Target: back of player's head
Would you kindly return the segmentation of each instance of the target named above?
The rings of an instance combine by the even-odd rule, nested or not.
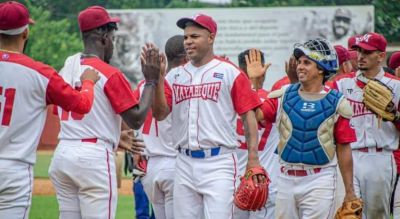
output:
[[[9,2],[4,2],[0,4],[0,34],[9,35],[18,35],[25,31],[28,28],[29,24],[34,24],[34,21],[30,17],[28,9],[22,4],[14,1],[7,1]]]
[[[117,17],[111,17],[108,13],[103,7],[99,6],[91,6],[84,10],[79,13],[78,18],[79,27],[83,37],[84,41],[87,41],[89,38],[93,40],[93,39],[98,38],[111,31],[117,30],[117,23],[121,20]]]
[[[186,56],[186,54],[183,43],[184,40],[184,36],[182,35],[176,35],[168,39],[165,45],[165,53],[169,64],[174,64],[172,63],[177,62]]]
[[[95,29],[96,29],[110,23],[118,23],[121,19],[117,17],[111,17],[106,10],[106,9],[100,6],[91,6],[80,12],[78,16],[78,20],[80,31],[83,32],[89,31]]]
[[[350,55],[348,50],[344,47],[340,45],[335,45],[334,47],[338,57],[338,63],[340,67],[344,62],[351,60],[350,59]]]
[[[295,44],[295,48],[293,54],[296,59],[298,59],[304,55],[311,60],[315,62],[320,69],[324,71],[324,82],[336,73],[338,69],[338,59],[337,54],[333,46],[327,41],[323,39],[318,38],[316,39],[310,40],[302,44]]]
[[[388,63],[388,67],[393,70],[398,69],[396,68],[400,67],[400,51],[399,51],[392,53],[392,54],[388,60],[389,60]]]
[[[247,55],[248,57],[251,49],[248,49],[242,52],[238,55],[238,60],[239,68],[243,70],[241,71],[247,72],[247,67],[246,60],[245,56]],[[261,58],[261,63],[263,64],[265,63],[264,54],[261,50],[260,52]]]

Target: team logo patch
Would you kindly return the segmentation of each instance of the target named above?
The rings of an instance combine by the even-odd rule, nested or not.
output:
[[[6,53],[2,55],[2,59],[6,60],[9,59],[9,55],[10,54]]]
[[[223,78],[224,75],[222,73],[218,73],[216,71],[213,75],[214,78],[224,79]]]

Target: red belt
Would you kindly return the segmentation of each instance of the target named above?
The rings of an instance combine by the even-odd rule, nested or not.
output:
[[[370,149],[375,148],[375,151],[378,152],[382,152],[383,150],[383,148],[373,147],[365,147],[363,148],[359,148],[356,150],[363,152],[368,153]]]
[[[303,170],[287,170],[286,173],[287,175],[294,176],[306,176],[319,173],[321,170],[321,168],[313,168],[315,169]],[[281,169],[282,174],[283,173],[285,172],[283,166]]]
[[[87,139],[81,139],[82,142],[97,143],[97,138],[89,138]]]

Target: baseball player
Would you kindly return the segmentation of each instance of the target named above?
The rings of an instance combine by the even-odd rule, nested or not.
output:
[[[274,218],[275,210],[275,199],[277,191],[277,180],[279,173],[279,167],[278,156],[274,153],[279,140],[279,133],[274,124],[268,124],[264,127],[259,126],[258,135],[259,133],[259,142],[258,147],[261,165],[266,169],[272,182],[268,186],[269,192],[268,198],[266,206],[262,210],[254,212],[244,211],[236,207],[235,208],[235,214],[234,218],[238,218],[242,219],[249,218]],[[238,55],[238,59],[239,67],[247,74],[247,70],[254,71],[266,71],[269,66],[264,64],[264,55],[261,51],[254,49],[246,50]],[[238,161],[238,169],[239,177],[245,175],[247,155],[247,146],[245,142],[244,131],[242,121],[238,117],[237,124],[237,132],[240,145],[237,151]],[[258,95],[261,101],[263,101],[267,98],[268,92],[261,88],[265,78],[260,79],[257,83],[253,83],[253,87],[257,90]],[[248,57],[246,63],[246,56]],[[238,179],[237,182],[241,182]]]
[[[390,206],[390,199],[394,184],[396,173],[396,169],[392,151],[398,148],[399,136],[395,123],[382,121],[372,112],[366,108],[363,102],[363,88],[366,84],[361,81],[361,77],[374,78],[382,82],[392,88],[394,95],[393,103],[399,107],[400,83],[399,79],[383,71],[382,64],[385,60],[386,40],[382,35],[375,33],[369,33],[357,38],[353,49],[357,49],[358,53],[358,71],[344,75],[335,80],[334,88],[338,89],[349,101],[353,110],[353,117],[350,124],[355,129],[357,137],[357,141],[351,144],[354,163],[354,185],[357,196],[362,198],[364,205],[363,218],[389,218]]]
[[[238,145],[236,133],[236,114],[241,115],[245,130],[246,142],[249,148],[247,169],[260,166],[257,147],[257,124],[253,111],[260,103],[257,93],[251,89],[250,82],[246,75],[233,65],[225,60],[214,56],[213,47],[217,31],[217,25],[211,17],[203,14],[199,14],[191,18],[183,18],[177,21],[177,25],[184,30],[184,47],[189,59],[188,63],[170,71],[166,77],[165,82],[160,82],[155,97],[156,107],[152,108],[154,117],[161,120],[171,113],[172,133],[172,142],[179,152],[176,159],[176,163],[174,191],[174,217],[178,219],[199,218],[202,214],[206,218],[232,218],[233,210],[233,197],[237,172],[237,161],[235,149]],[[254,177],[254,183],[265,182],[265,177],[258,175]]]
[[[79,27],[82,34],[84,46],[84,51],[67,59],[63,69],[60,74],[71,84],[79,89],[79,83],[76,83],[76,77],[79,77],[79,69],[89,66],[100,72],[100,79],[95,88],[97,92],[92,110],[87,115],[70,114],[58,109],[58,114],[60,118],[61,128],[59,136],[60,141],[57,147],[49,169],[49,175],[55,187],[60,211],[60,218],[74,219],[79,218],[114,218],[117,204],[117,194],[115,164],[112,154],[118,144],[121,130],[121,116],[130,128],[138,129],[143,123],[150,105],[160,73],[158,49],[147,50],[146,60],[142,60],[142,70],[145,78],[147,79],[140,102],[136,98],[127,80],[118,69],[108,64],[112,56],[114,33],[120,18],[111,18],[105,9],[99,6],[92,6],[80,12],[78,17]]]
[[[29,25],[33,23],[25,6],[17,2],[9,1],[0,4],[0,67],[1,71],[0,84],[0,203],[0,218],[28,218],[31,203],[33,180],[33,166],[36,160],[36,150],[45,121],[47,113],[46,105],[57,104],[65,110],[83,114],[88,113],[92,106],[94,98],[94,84],[100,78],[94,70],[86,70],[78,80],[83,84],[81,92],[75,90],[63,81],[54,69],[42,63],[38,62],[23,54],[25,44],[29,34]]]
[[[177,152],[172,144],[171,119],[169,115],[164,121],[158,121],[153,118],[151,111],[149,111],[145,122],[139,131],[139,138],[143,139],[146,146],[144,157],[148,159],[146,175],[141,178],[144,189],[153,206],[156,219],[173,219],[173,191],[175,167],[175,161]],[[167,40],[165,47],[165,52],[168,62],[168,67],[167,72],[174,68],[184,64],[187,62],[185,51],[183,44],[183,35],[176,35]],[[143,89],[143,85],[145,81],[142,81],[136,90],[139,96]]]
[[[302,44],[295,44],[294,55],[298,62],[297,69],[298,83],[289,85],[269,94],[270,99],[266,99],[257,114],[258,119],[267,123],[277,122],[280,135],[280,141],[278,145],[278,152],[281,164],[281,173],[278,184],[278,193],[276,199],[276,218],[333,218],[334,209],[334,201],[336,182],[336,167],[338,163],[342,173],[346,192],[345,201],[356,200],[352,184],[353,175],[350,142],[356,141],[354,131],[349,124],[352,112],[349,104],[340,92],[328,88],[323,85],[326,80],[337,71],[337,59],[335,50],[327,41],[320,39],[315,39]]]

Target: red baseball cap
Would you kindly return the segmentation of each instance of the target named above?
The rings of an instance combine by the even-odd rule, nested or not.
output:
[[[353,46],[355,45],[356,41],[356,37],[359,37],[363,35],[358,34],[357,35],[351,36],[348,40],[348,50],[353,50],[352,47]]]
[[[356,41],[354,45],[351,47],[354,49],[361,48],[368,51],[377,51],[385,52],[386,50],[387,42],[383,35],[379,35],[381,34],[371,32],[361,36],[357,37],[356,36]]]
[[[79,27],[82,33],[83,32],[88,31],[99,27],[104,25],[108,23],[117,23],[121,20],[117,17],[112,18],[108,13],[105,8],[104,8],[100,6],[92,6],[80,12],[78,17]]]
[[[4,2],[0,4],[0,33],[6,34],[9,35],[16,35],[21,33],[27,28],[29,24],[34,24],[34,22],[30,17],[28,9],[22,4],[14,1],[7,1],[9,2]]]
[[[336,51],[338,58],[339,66],[343,64],[345,61],[349,61],[350,59],[350,55],[347,49],[344,47],[340,45],[335,45],[334,47]]]
[[[391,56],[389,61],[389,65],[388,67],[393,70],[394,70],[399,67],[400,67],[400,51],[396,51],[398,52],[394,52]]]
[[[202,14],[198,14],[191,18],[182,18],[177,21],[177,26],[183,29],[186,27],[187,22],[192,22],[197,24],[206,29],[211,33],[217,33],[217,25],[215,21],[210,16]]]

